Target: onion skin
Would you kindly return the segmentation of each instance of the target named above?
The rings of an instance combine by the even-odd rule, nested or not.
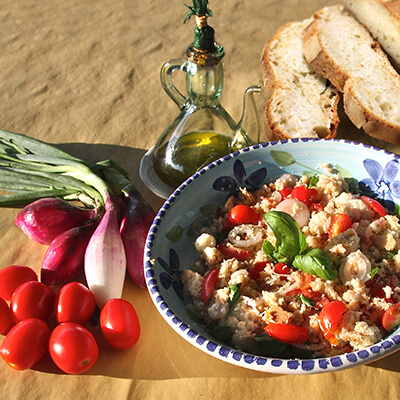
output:
[[[101,309],[107,301],[113,298],[121,298],[126,274],[126,259],[124,247],[119,229],[118,219],[116,211],[112,204],[106,204],[106,211],[94,233],[91,237],[85,252],[84,270],[87,283],[89,288],[95,296],[97,306]]]
[[[41,281],[48,285],[52,285],[64,283],[74,278],[84,270],[84,260],[86,248],[93,233],[98,225],[97,221],[93,221],[88,224],[82,226],[69,229],[58,236],[52,241],[45,254],[41,266]]]
[[[75,206],[66,201],[55,198],[44,198],[35,201],[23,208],[17,215],[15,219],[15,225],[31,239],[42,244],[49,244],[58,236],[62,233],[74,227],[79,226],[97,217],[97,209],[86,209]]]
[[[144,267],[143,263],[146,238],[151,225],[155,217],[155,213],[149,204],[143,198],[139,192],[134,188],[130,190],[129,195],[126,200],[126,208],[120,226],[120,231],[125,250],[127,262],[127,271],[129,275],[136,284],[145,287]]]

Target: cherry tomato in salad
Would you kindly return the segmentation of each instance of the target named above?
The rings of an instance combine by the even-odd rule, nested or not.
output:
[[[64,372],[70,374],[80,374],[89,370],[97,361],[99,353],[99,349],[96,341],[91,332],[80,324],[69,322],[58,324],[50,335],[49,346],[49,352],[52,359],[57,366]]]
[[[232,225],[251,224],[257,224],[260,219],[260,217],[250,206],[240,204],[233,207],[230,211],[228,215],[229,220]]]
[[[310,211],[319,212],[324,210],[324,207],[319,203],[312,203],[309,207]]]
[[[2,298],[0,296],[0,334],[5,334],[9,329],[11,327],[13,318],[12,317],[12,313],[10,308],[6,301]]]
[[[291,194],[293,190],[293,187],[287,186],[286,185],[283,189],[279,190],[279,192],[281,195],[283,199],[284,199],[288,198]]]
[[[249,256],[250,255],[250,251],[245,249],[233,246],[231,243],[227,242],[223,242],[217,245],[217,249],[221,252],[224,257],[228,259],[232,258],[236,258],[237,260],[242,261],[246,260]]]
[[[83,325],[91,318],[95,310],[96,306],[95,298],[93,294],[86,286],[79,282],[70,282],[61,288],[57,296],[55,312],[56,319],[59,323],[66,322],[74,322]]]
[[[209,272],[205,277],[203,281],[202,288],[202,293],[201,298],[203,303],[207,303],[209,300],[213,292],[215,285],[215,283],[219,273],[219,269],[214,269]]]
[[[269,322],[264,329],[268,335],[277,340],[284,343],[293,344],[303,344],[307,342],[308,338],[308,331],[307,327],[290,324],[285,324]]]
[[[42,320],[35,318],[30,318],[22,321],[15,325],[8,333],[4,339],[0,349],[0,354],[4,361],[10,366],[15,369],[20,370],[28,369],[35,365],[46,353],[50,334],[50,331],[46,323]]]
[[[338,327],[343,316],[346,310],[346,307],[344,303],[340,301],[334,301],[325,303],[318,317],[319,325],[326,339],[333,342],[335,341],[334,332]]]
[[[291,194],[291,199],[296,199],[302,202],[308,206],[308,208],[311,204],[319,202],[319,196],[320,198],[318,191],[314,188],[308,188],[304,185],[300,185],[293,188],[293,190]]]
[[[345,214],[341,213],[336,213],[338,214],[335,214],[331,222],[331,224],[329,230],[329,238],[331,239],[351,228],[352,224],[350,217]]]
[[[12,296],[10,306],[14,316],[19,321],[28,318],[38,318],[44,320],[50,316],[54,309],[56,295],[54,289],[41,282],[33,281],[25,282],[16,289]]]
[[[318,292],[313,291],[310,287],[306,289],[302,289],[301,294],[314,302],[314,307],[317,309],[322,309],[324,305],[328,303],[329,299],[320,293]]]
[[[17,288],[22,284],[29,281],[38,281],[38,277],[35,271],[29,267],[25,266],[16,265],[12,265],[7,267],[0,270],[0,297],[7,301],[11,300],[12,295]]]
[[[273,268],[275,273],[280,274],[287,275],[291,273],[291,271],[289,267],[286,263],[280,262],[281,263],[276,263]]]
[[[140,335],[140,323],[135,309],[132,304],[125,300],[116,298],[108,300],[101,310],[100,317],[100,326],[104,337],[109,344],[116,349],[121,350],[126,350],[134,346],[137,342]]]
[[[387,212],[383,205],[376,200],[367,196],[362,196],[359,198],[365,202],[372,210],[382,217],[385,217],[387,214]]]
[[[260,276],[260,274],[265,268],[267,263],[265,262],[267,261],[262,261],[264,262],[259,262],[255,263],[249,273],[251,278],[255,280],[258,280]]]
[[[393,300],[389,298],[386,298],[386,294],[384,290],[384,287],[389,286],[385,284],[380,284],[382,285],[377,285],[370,287],[370,296],[373,297],[378,297],[384,299],[385,299],[386,302],[392,302],[393,304]]]
[[[400,323],[400,303],[396,303],[388,308],[384,313],[382,317],[382,325],[384,329],[388,332],[390,332],[394,330]]]

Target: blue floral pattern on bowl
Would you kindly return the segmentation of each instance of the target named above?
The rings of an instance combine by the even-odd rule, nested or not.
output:
[[[247,187],[253,189],[259,188],[264,181],[267,175],[267,169],[263,167],[255,171],[248,176],[247,176],[245,167],[241,160],[237,159],[233,166],[233,176],[223,176],[219,177],[214,181],[213,185],[213,189],[219,191],[231,193],[235,193],[239,192],[240,187]]]
[[[399,160],[392,160],[387,163],[384,168],[374,159],[365,159],[363,163],[365,169],[369,175],[369,178],[362,179],[360,182],[360,186],[363,191],[372,196],[380,198],[385,206],[391,211],[394,211],[395,207],[395,203],[394,198],[400,198],[400,181],[396,179],[399,169]]]
[[[203,328],[188,317],[183,300],[183,290],[180,280],[181,269],[192,268],[196,255],[189,245],[193,247],[193,238],[183,234],[184,228],[175,244],[166,238],[171,224],[188,226],[188,220],[193,219],[196,208],[200,209],[204,204],[200,195],[202,185],[207,187],[204,201],[215,202],[218,198],[221,205],[226,198],[226,194],[236,194],[239,188],[245,186],[249,189],[256,189],[268,179],[274,180],[283,173],[303,174],[305,170],[311,173],[324,172],[314,165],[315,154],[323,154],[326,149],[332,152],[329,158],[334,159],[341,158],[335,166],[338,172],[345,172],[347,178],[355,179],[365,193],[380,200],[393,211],[395,203],[393,198],[400,198],[400,181],[396,180],[399,166],[399,157],[388,152],[355,142],[338,140],[295,139],[284,141],[259,144],[224,157],[199,171],[180,186],[163,205],[154,221],[146,244],[145,261],[145,270],[146,282],[152,299],[158,310],[174,330],[185,339],[206,353],[235,365],[261,371],[276,373],[299,374],[317,373],[343,369],[373,361],[393,352],[400,348],[400,338],[399,329],[380,342],[366,349],[332,357],[307,360],[291,360],[271,358],[248,354],[234,349],[213,339]],[[322,146],[322,150],[312,153],[314,157],[305,157],[303,153],[311,152],[311,146]],[[331,160],[318,156],[318,161],[326,163]],[[346,154],[346,150],[350,153],[358,156],[349,158]],[[192,200],[197,204],[188,206],[188,200]],[[173,208],[176,212],[168,219]],[[213,191],[219,195],[212,195]]]

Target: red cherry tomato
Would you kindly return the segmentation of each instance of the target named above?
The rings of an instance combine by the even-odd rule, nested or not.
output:
[[[330,341],[335,341],[334,332],[338,327],[346,309],[346,307],[344,303],[340,301],[332,301],[324,305],[318,317],[319,325],[325,337]]]
[[[324,207],[319,203],[312,203],[309,207],[310,211],[319,212],[324,210]]]
[[[387,332],[390,332],[394,330],[400,323],[400,303],[396,303],[388,308],[384,313],[382,317],[382,325]]]
[[[269,322],[265,328],[266,333],[278,341],[290,344],[300,343],[303,344],[307,342],[308,338],[308,330],[306,327],[290,324],[284,324]]]
[[[11,326],[12,324],[12,314],[11,310],[9,306],[4,299],[0,297],[0,334],[5,334]]]
[[[106,303],[103,307],[100,314],[100,326],[105,339],[113,347],[119,350],[125,350],[134,346],[138,341],[140,334],[140,323],[136,312],[132,304],[125,300],[116,298],[108,301]]]
[[[33,281],[26,282],[17,288],[12,296],[10,305],[14,316],[18,321],[28,318],[38,318],[44,320],[50,316],[54,309],[55,300],[56,296],[55,292],[52,288],[41,282]]]
[[[29,281],[38,281],[38,276],[34,270],[26,266],[13,265],[7,267],[0,270],[0,297],[7,301],[11,300],[12,295],[17,288],[22,284]]]
[[[35,365],[46,353],[49,339],[50,331],[46,323],[42,320],[34,318],[30,318],[20,322],[10,330],[4,339],[0,349],[0,354],[4,361],[10,366],[15,369],[20,370],[28,369]]]
[[[361,196],[360,198],[375,212],[382,217],[385,217],[387,214],[387,212],[383,205],[376,200],[371,198],[367,196]]]
[[[262,261],[264,262],[259,262],[255,263],[249,273],[252,279],[257,280],[259,279],[260,275],[260,274],[265,268],[267,263],[265,262],[267,261]]]
[[[287,275],[291,273],[291,271],[287,264],[282,262],[278,263],[276,263],[273,268],[275,273],[280,274]]]
[[[287,186],[286,185],[283,189],[279,190],[279,192],[281,195],[283,199],[285,199],[289,197],[293,190],[293,187]]]
[[[70,322],[66,322],[57,325],[50,335],[49,346],[49,352],[52,359],[57,366],[64,372],[70,374],[80,374],[89,370],[97,361],[99,353],[99,349],[96,341],[91,332],[81,325]]]
[[[218,269],[213,269],[215,270],[212,270],[206,275],[202,285],[202,294],[201,298],[203,303],[207,303],[212,295],[217,277],[218,277],[219,271]]]
[[[291,198],[296,199],[304,203],[308,206],[311,206],[312,203],[317,203],[319,200],[319,195],[318,191],[314,188],[308,188],[304,185],[300,185],[293,188],[293,190],[291,194]]]
[[[70,282],[62,287],[57,296],[56,307],[56,318],[59,323],[66,322],[74,322],[83,325],[91,318],[95,310],[96,306],[95,298],[92,292],[85,286],[81,283],[77,282]]]
[[[224,257],[225,258],[229,259],[231,258],[235,258],[240,261],[244,261],[249,257],[250,253],[250,251],[248,250],[233,246],[231,243],[227,242],[223,242],[217,245],[217,249],[221,252]]]
[[[341,213],[337,213],[333,218],[329,229],[329,238],[331,239],[339,235],[339,234],[344,232],[350,228],[351,228],[352,224],[350,217],[345,214]]]
[[[384,284],[380,284],[382,285],[377,285],[370,287],[370,297],[378,297],[384,299],[385,299],[386,302],[393,302],[393,300],[391,299],[387,299],[386,296],[386,292],[382,289],[388,285]]]
[[[230,211],[228,215],[229,220],[232,225],[249,224],[257,224],[260,218],[260,216],[250,207],[246,205],[235,205]]]

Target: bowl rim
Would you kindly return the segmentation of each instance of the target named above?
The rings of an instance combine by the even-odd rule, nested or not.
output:
[[[202,168],[177,187],[166,200],[157,213],[150,228],[146,241],[144,253],[144,268],[146,285],[151,298],[158,311],[171,328],[184,339],[205,353],[230,364],[261,372],[277,374],[294,374],[298,375],[322,373],[342,370],[372,362],[387,356],[397,351],[400,347],[400,327],[381,341],[364,349],[333,356],[308,359],[282,359],[274,357],[259,356],[235,349],[227,345],[220,344],[217,340],[207,338],[188,325],[177,316],[159,291],[157,281],[154,275],[152,250],[154,238],[160,224],[177,197],[199,176],[230,159],[237,157],[241,154],[273,146],[284,145],[288,143],[309,142],[331,142],[353,146],[361,146],[390,156],[400,161],[400,156],[381,148],[351,140],[343,139],[295,138],[256,144],[229,154],[218,159]]]

